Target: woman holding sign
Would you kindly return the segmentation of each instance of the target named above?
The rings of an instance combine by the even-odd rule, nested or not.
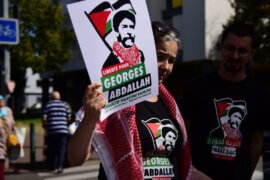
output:
[[[192,173],[191,161],[187,136],[183,120],[174,99],[166,89],[163,83],[168,76],[172,71],[176,58],[181,47],[178,33],[174,28],[155,21],[152,25],[157,50],[159,77],[159,95],[130,107],[124,109],[115,113],[102,122],[98,121],[101,109],[105,106],[106,102],[102,92],[99,88],[101,87],[101,83],[93,83],[87,87],[83,101],[83,109],[78,114],[82,120],[81,123],[69,144],[68,151],[68,158],[71,165],[80,165],[90,156],[94,149],[96,150],[102,163],[99,174],[99,179],[151,179],[155,178],[176,179],[191,179]]]

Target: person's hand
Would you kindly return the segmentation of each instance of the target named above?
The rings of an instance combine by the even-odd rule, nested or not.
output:
[[[87,118],[93,119],[96,121],[99,119],[101,110],[106,104],[106,100],[105,100],[103,92],[99,89],[101,87],[101,83],[94,83],[90,85],[89,85],[86,89],[83,100],[83,104],[85,112],[85,118],[89,119]]]
[[[194,168],[193,167],[192,174],[193,180],[211,180],[213,179],[202,172]]]

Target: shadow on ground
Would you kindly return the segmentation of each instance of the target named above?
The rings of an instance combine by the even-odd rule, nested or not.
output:
[[[7,175],[14,174],[20,174],[25,172],[26,173],[33,172],[37,172],[48,171],[47,167],[46,169],[46,165],[45,161],[38,161],[34,163],[22,163],[18,162],[10,164],[10,166],[7,170],[6,168],[5,174]]]

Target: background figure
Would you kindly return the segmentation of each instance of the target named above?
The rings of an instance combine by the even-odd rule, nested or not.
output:
[[[269,96],[265,88],[246,73],[247,68],[250,63],[255,52],[256,45],[256,34],[252,26],[241,23],[236,23],[230,25],[223,31],[219,48],[221,57],[221,64],[217,72],[211,73],[194,82],[183,97],[180,106],[186,123],[189,127],[188,130],[190,139],[193,165],[200,170],[209,176],[214,179],[235,180],[250,179],[261,154],[263,141],[263,131],[268,120]]]
[[[8,134],[14,132],[15,124],[13,113],[13,111],[7,106],[6,105],[4,97],[1,94],[0,97],[0,117],[2,120],[2,126],[6,127],[5,128],[5,136],[6,138]],[[15,172],[16,170],[14,163],[17,161],[13,160],[9,160],[8,164],[9,168],[13,169]],[[7,149],[6,156],[7,158],[9,153]]]
[[[15,123],[13,113],[11,109],[12,108],[10,108],[7,106],[6,106],[4,98],[1,94],[0,97],[0,118],[4,119],[7,125],[9,130],[12,131],[13,131],[15,127]]]
[[[4,176],[5,163],[6,155],[6,143],[7,133],[7,129],[4,121],[0,116],[0,180],[4,180],[5,179]]]
[[[53,170],[57,173],[61,173],[63,170],[65,160],[68,132],[68,122],[71,118],[71,110],[69,104],[61,100],[60,99],[60,93],[57,91],[53,91],[51,95],[51,100],[48,102],[43,111],[43,121],[46,130],[47,158],[47,163],[49,169]]]

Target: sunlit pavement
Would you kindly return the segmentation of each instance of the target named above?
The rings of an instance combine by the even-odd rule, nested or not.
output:
[[[253,180],[263,180],[263,176],[262,163],[262,159],[261,157],[256,167],[256,169],[253,174],[252,179]]]
[[[99,160],[91,160],[86,162],[83,165],[75,167],[66,168],[65,167],[63,172],[59,174],[55,173],[52,171],[47,171],[27,172],[23,172],[19,174],[10,174],[6,175],[6,180],[30,180],[28,179],[35,180],[97,180],[98,173],[99,169]]]

